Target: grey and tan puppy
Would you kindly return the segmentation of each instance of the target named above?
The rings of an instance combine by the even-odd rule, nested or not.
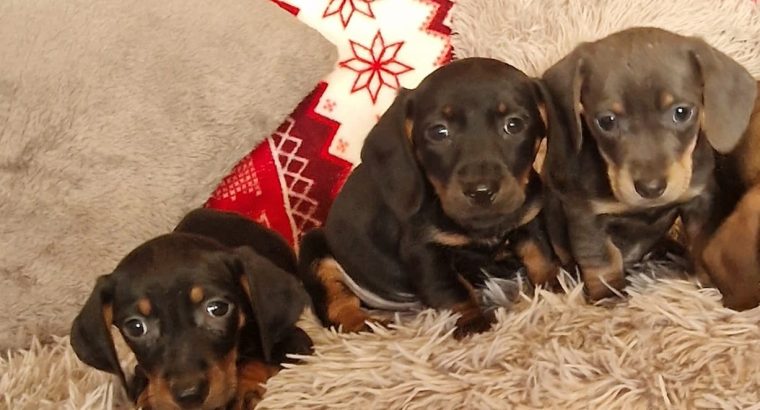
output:
[[[605,298],[624,286],[624,268],[642,258],[666,233],[679,215],[683,220],[689,248],[693,255],[700,255],[705,241],[717,224],[716,199],[718,189],[714,177],[715,152],[724,153],[734,149],[747,125],[756,95],[755,81],[742,66],[701,39],[683,36],[660,29],[639,27],[618,32],[597,41],[580,45],[544,73],[543,80],[555,105],[556,118],[551,119],[544,176],[548,191],[546,208],[550,238],[563,263],[576,263],[579,267],[590,299]],[[697,269],[702,270],[701,262],[695,259]]]

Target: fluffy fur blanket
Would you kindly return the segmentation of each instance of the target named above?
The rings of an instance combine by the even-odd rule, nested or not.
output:
[[[16,1],[1,0],[0,5],[0,277],[0,349],[28,346],[33,334],[49,341],[51,335],[67,335],[72,318],[93,286],[95,276],[109,272],[120,258],[141,242],[171,229],[185,212],[204,203],[216,184],[256,143],[270,134],[300,101],[335,64],[338,56],[333,45],[271,2],[239,0],[216,2],[189,0],[151,1],[36,0]]]

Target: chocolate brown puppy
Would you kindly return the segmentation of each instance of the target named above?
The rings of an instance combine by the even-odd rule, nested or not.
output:
[[[750,123],[739,145],[730,154],[719,157],[718,182],[723,189],[722,202],[732,211],[710,239],[703,254],[703,260],[711,281],[722,293],[724,305],[737,310],[752,309],[760,304],[760,98],[756,98],[755,104]],[[757,85],[760,97],[760,81]]]
[[[494,316],[482,310],[475,298],[469,276],[477,276],[483,266],[499,263],[506,251],[513,251],[521,258],[533,283],[545,283],[553,279],[558,269],[538,219],[542,204],[542,184],[532,166],[539,144],[545,133],[544,105],[538,83],[510,65],[492,59],[468,58],[443,66],[426,77],[416,89],[402,91],[368,136],[362,150],[362,162],[352,173],[333,204],[324,228],[308,233],[302,241],[299,261],[302,279],[313,300],[317,314],[325,325],[340,325],[346,331],[362,330],[369,317],[362,307],[398,310],[421,304],[438,309],[450,309],[460,314],[455,337],[489,329]]]
[[[543,80],[556,106],[557,118],[551,120],[544,176],[547,187],[547,216],[549,233],[556,251],[564,263],[578,263],[590,299],[609,297],[624,286],[624,267],[640,260],[666,233],[678,216],[682,217],[691,255],[700,255],[706,239],[717,226],[716,197],[720,195],[714,177],[715,152],[726,153],[735,147],[747,125],[756,93],[755,82],[743,67],[699,38],[686,37],[656,28],[631,28],[590,43],[583,43],[545,72]],[[698,256],[694,267],[703,269]]]

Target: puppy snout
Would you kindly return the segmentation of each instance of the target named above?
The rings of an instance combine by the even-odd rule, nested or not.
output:
[[[209,386],[208,381],[201,377],[184,377],[171,383],[171,393],[176,403],[183,408],[194,407],[200,406],[205,401],[209,391]]]
[[[644,198],[650,199],[654,199],[658,198],[663,194],[666,189],[667,185],[667,180],[664,178],[654,178],[650,179],[642,179],[634,181],[634,187],[637,192]]]
[[[467,197],[472,204],[484,207],[490,206],[495,200],[500,189],[500,182],[504,172],[503,165],[497,161],[476,161],[461,167],[458,171],[458,176],[462,189],[463,194]]]
[[[492,183],[483,183],[472,185],[464,190],[464,194],[475,204],[481,206],[488,206],[493,203],[495,197],[499,189],[499,185]]]

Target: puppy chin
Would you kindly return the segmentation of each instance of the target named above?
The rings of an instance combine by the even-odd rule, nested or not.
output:
[[[513,223],[517,217],[516,213],[524,203],[524,198],[503,203],[496,202],[489,208],[484,209],[476,206],[468,205],[452,212],[447,211],[446,206],[444,206],[444,212],[458,225],[465,229],[475,231],[486,231],[499,228],[507,224]]]

